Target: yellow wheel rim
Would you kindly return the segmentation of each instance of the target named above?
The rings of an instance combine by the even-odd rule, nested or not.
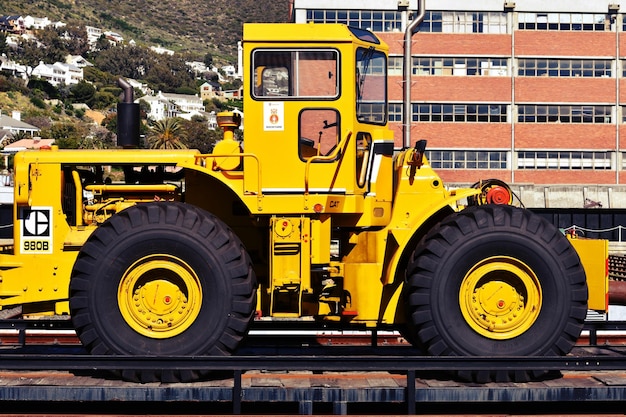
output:
[[[140,259],[127,269],[122,278],[118,290],[118,304],[122,315],[127,324],[138,333],[151,338],[162,339],[168,338],[181,334],[197,319],[202,305],[202,288],[198,277],[189,265],[177,257],[166,255],[152,255]]]
[[[462,313],[465,320],[471,328],[479,334],[491,339],[502,340],[510,339],[518,336],[530,329],[535,322],[541,309],[542,297],[542,290],[539,280],[532,270],[524,263],[516,259],[502,256],[485,259],[474,266],[465,276],[460,287],[459,300]]]

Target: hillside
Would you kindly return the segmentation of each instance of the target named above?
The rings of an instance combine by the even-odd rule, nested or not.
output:
[[[289,0],[179,0],[175,2],[155,0],[0,0],[0,14],[45,17],[53,21],[61,21],[71,24],[89,25],[119,33],[127,40],[135,40],[138,44],[153,45],[157,44],[176,51],[191,51],[203,56],[208,52],[215,56],[231,60],[236,56],[236,46],[242,35],[242,23],[247,22],[283,22],[288,20],[289,8]]]

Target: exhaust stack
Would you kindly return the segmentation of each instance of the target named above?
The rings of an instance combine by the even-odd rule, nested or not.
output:
[[[123,89],[122,102],[117,104],[117,145],[126,148],[139,148],[140,124],[140,111],[139,104],[134,102],[133,98],[134,94],[132,86],[123,78],[118,78],[118,86]]]

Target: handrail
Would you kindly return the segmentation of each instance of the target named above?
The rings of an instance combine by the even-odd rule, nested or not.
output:
[[[255,194],[257,195],[257,201],[258,209],[261,210],[261,200],[263,196],[262,188],[261,173],[261,162],[256,154],[248,153],[240,153],[236,154],[200,154],[194,155],[196,165],[200,165],[198,160],[202,160],[205,162],[204,166],[207,167],[206,160],[210,158],[214,158],[213,162],[215,163],[215,159],[220,158],[227,158],[225,157],[234,158],[240,157],[245,158],[251,158],[255,160],[257,164],[257,190]],[[213,165],[212,170],[217,171],[218,169]],[[224,171],[235,171],[233,170],[221,170]]]
[[[309,179],[309,172],[311,163],[315,161],[330,161],[336,159],[340,151],[341,150],[346,147],[352,135],[352,131],[348,131],[346,137],[340,141],[333,151],[329,155],[319,156],[320,155],[313,156],[307,159],[305,167],[305,179],[304,177],[305,184],[305,188],[304,193],[307,197],[309,193],[308,183]]]

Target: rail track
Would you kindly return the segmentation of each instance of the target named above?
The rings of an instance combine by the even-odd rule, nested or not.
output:
[[[298,330],[290,329],[287,324],[257,323],[246,346],[231,357],[137,357],[88,355],[81,347],[67,320],[50,320],[31,323],[3,321],[0,336],[0,399],[14,401],[10,409],[34,412],[55,410],[65,414],[89,406],[98,412],[122,412],[114,405],[137,406],[145,413],[177,414],[181,408],[202,412],[202,407],[226,414],[323,413],[327,414],[370,413],[379,414],[429,412],[462,413],[469,405],[474,412],[536,412],[531,406],[539,404],[545,411],[558,402],[561,411],[582,412],[593,404],[613,413],[626,399],[626,322],[589,321],[585,326],[584,335],[569,356],[532,358],[525,357],[471,358],[418,356],[399,334],[386,330],[345,332],[298,323]],[[110,369],[210,369],[215,377],[192,383],[130,383],[111,377]],[[451,377],[449,371],[464,369],[478,370],[495,368],[505,370],[543,369],[549,371],[548,376],[539,381],[524,383],[467,383]],[[586,406],[578,404],[581,399],[586,399]]]

